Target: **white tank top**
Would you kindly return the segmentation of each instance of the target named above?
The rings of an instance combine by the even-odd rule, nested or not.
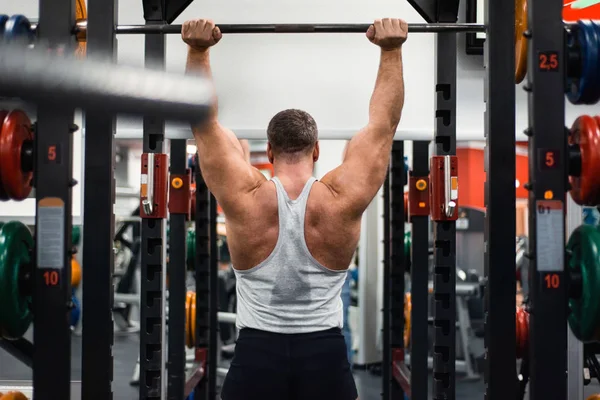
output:
[[[251,328],[270,332],[291,334],[315,332],[337,327],[341,328],[343,324],[343,309],[341,297],[341,291],[347,275],[347,270],[335,271],[321,265],[310,253],[305,240],[304,229],[305,212],[309,193],[316,178],[310,177],[298,198],[294,200],[290,199],[278,178],[271,178],[276,187],[279,219],[279,233],[277,243],[273,251],[264,261],[248,270],[236,270],[237,310],[236,325],[238,329]]]

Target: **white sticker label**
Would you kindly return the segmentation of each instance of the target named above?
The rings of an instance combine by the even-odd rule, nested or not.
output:
[[[64,217],[65,219],[64,207],[60,206],[38,206],[37,224],[36,229],[40,231],[36,234],[37,244],[37,264],[39,268],[43,268],[64,269]]]
[[[537,270],[544,272],[562,272],[564,269],[564,250],[565,246],[564,231],[564,221],[563,202],[555,200],[545,200],[536,202],[536,248]]]
[[[147,184],[148,182],[148,175],[146,174],[142,174],[141,177],[141,184]]]

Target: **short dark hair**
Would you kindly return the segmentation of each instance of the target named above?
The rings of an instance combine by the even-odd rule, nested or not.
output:
[[[276,114],[269,123],[267,131],[268,140],[274,152],[289,154],[303,152],[307,152],[314,147],[318,139],[318,133],[317,124],[310,114],[304,111],[296,109],[287,109]]]

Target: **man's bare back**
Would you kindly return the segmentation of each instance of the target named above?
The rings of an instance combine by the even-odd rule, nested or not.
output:
[[[313,257],[323,265],[334,270],[343,270],[347,269],[358,243],[360,232],[360,219],[345,218],[343,214],[339,212],[339,205],[337,200],[330,189],[323,182],[315,182],[309,196],[306,213],[305,226],[305,237],[308,248]],[[278,220],[278,208],[276,190],[273,183],[265,179],[255,191],[253,195],[245,200],[245,205],[248,210],[248,218],[226,219],[229,246],[233,264],[237,270],[247,270],[257,265],[268,257],[274,249],[277,242],[279,231]],[[293,199],[297,198],[303,187],[293,182],[286,183],[282,182],[289,197]]]

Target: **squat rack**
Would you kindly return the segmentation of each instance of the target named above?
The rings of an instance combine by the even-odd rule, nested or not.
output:
[[[486,264],[489,278],[494,275],[495,287],[490,279],[486,293],[488,333],[493,325],[495,335],[486,337],[490,372],[487,378],[488,398],[513,398],[512,376],[506,377],[506,370],[515,367],[509,338],[514,338],[514,301],[500,295],[500,275],[504,277],[502,286],[515,281],[514,270],[505,266],[514,264],[514,229],[510,230],[514,203],[508,194],[514,191],[514,181],[500,178],[515,168],[509,156],[514,153],[514,136],[505,132],[514,132],[514,102],[513,69],[505,55],[512,53],[514,11],[486,0],[487,31],[486,134],[488,146],[487,217],[487,243]],[[36,398],[70,398],[70,333],[64,317],[64,308],[69,296],[66,286],[50,287],[45,285],[43,275],[46,267],[61,270],[61,281],[70,281],[70,270],[64,267],[70,258],[71,188],[76,183],[71,180],[72,148],[71,139],[72,109],[58,112],[41,105],[38,112],[38,134],[40,139],[36,141],[37,165],[45,167],[36,170],[38,203],[36,217],[37,266],[36,273],[34,388]],[[84,213],[87,219],[84,228],[84,258],[89,261],[83,273],[84,281],[89,282],[84,293],[85,307],[84,328],[82,392],[86,398],[112,399],[112,255],[114,188],[114,161],[105,158],[114,152],[115,117],[93,109],[85,115],[86,135]],[[167,389],[160,372],[164,360],[165,280],[161,266],[165,264],[165,222],[145,219],[142,225],[142,263],[143,279],[142,286],[141,383],[140,398],[161,398]],[[436,227],[436,269],[438,276],[434,289],[436,300],[436,343],[434,399],[454,398],[454,356],[453,329],[447,335],[442,325],[454,322],[454,310],[444,300],[454,292],[454,222],[446,222]],[[436,147],[438,152],[451,155],[455,151],[456,49],[454,32],[439,35],[437,67]],[[104,2],[89,0],[90,17],[87,22],[92,33],[88,39],[88,54],[98,56],[115,55],[115,34],[117,1]],[[40,37],[57,46],[70,42],[75,24],[73,1],[40,0]],[[197,279],[206,283],[206,272],[214,269],[215,257],[209,258],[209,225],[216,206],[207,217],[208,193],[198,181],[197,198],[197,229],[206,233],[203,237],[197,233]],[[164,120],[146,117],[144,121],[144,153],[163,152]],[[211,287],[198,298],[198,310],[208,310],[202,327],[199,318],[198,343],[210,350],[215,338],[206,335],[215,316]],[[144,0],[144,15],[150,30],[170,22],[186,7],[168,16],[159,0]],[[160,60],[156,68],[164,68],[165,36],[149,34],[146,38],[146,59]],[[58,250],[60,254],[57,265],[44,264],[44,251]],[[489,228],[492,218],[506,227],[491,234]],[[48,237],[60,237],[60,248],[55,244],[43,246]],[[492,141],[507,150],[504,154],[490,151]],[[181,228],[172,233],[173,243],[182,243]],[[46,157],[50,145],[59,153],[54,161]],[[488,97],[491,92],[510,94],[503,96]],[[209,382],[207,397],[215,393]],[[467,30],[481,30],[481,26],[471,26]],[[390,347],[403,347],[394,340]],[[96,263],[102,268],[90,267]],[[499,374],[491,373],[493,367]]]

